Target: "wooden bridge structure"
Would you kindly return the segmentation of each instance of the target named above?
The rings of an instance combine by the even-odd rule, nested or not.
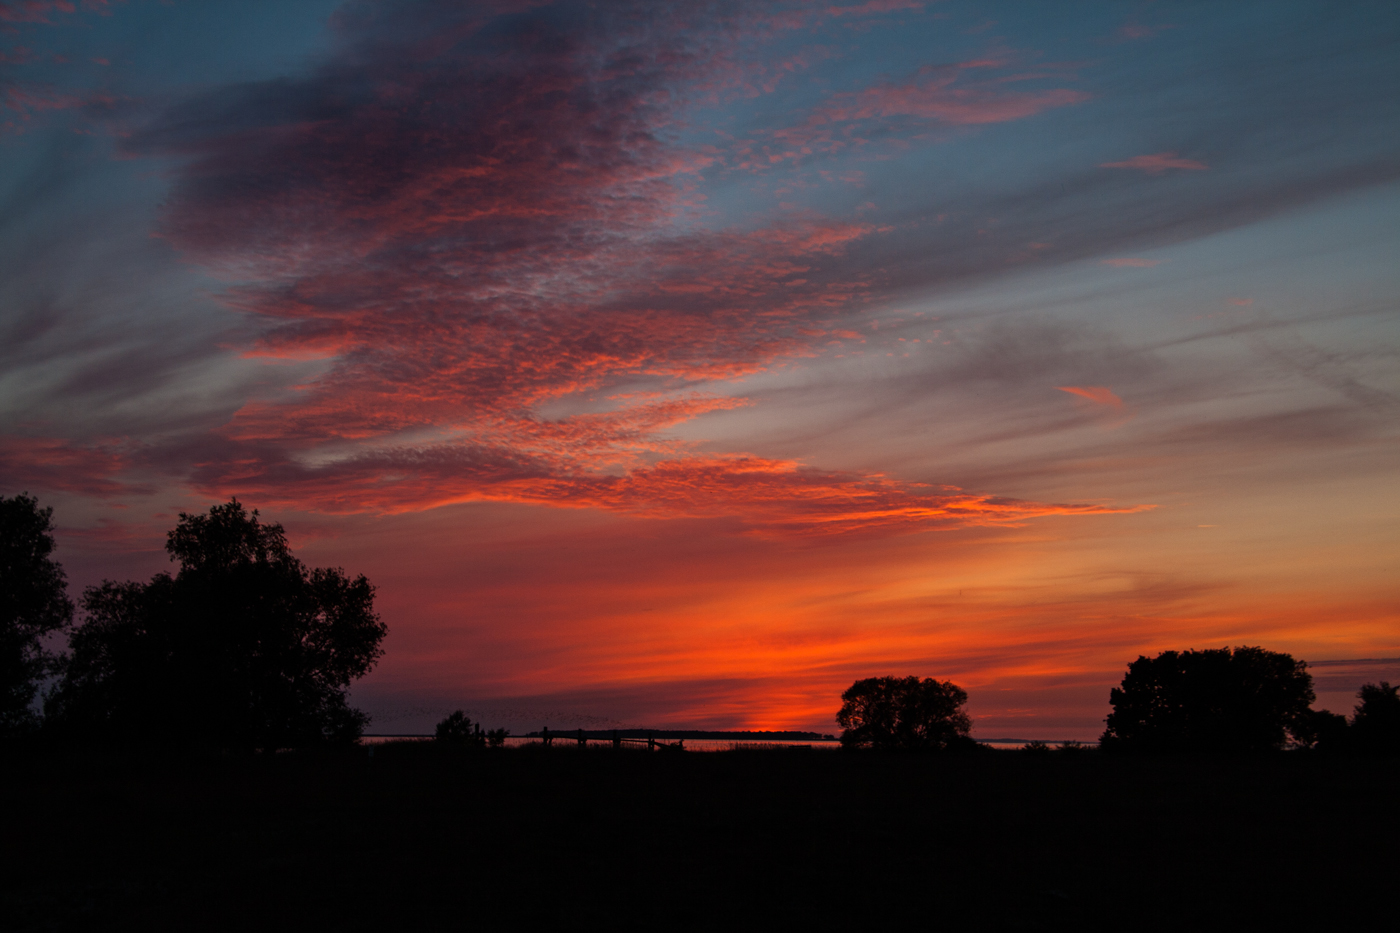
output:
[[[605,743],[614,748],[633,747],[644,747],[650,750],[663,749],[684,750],[684,739],[672,742],[657,739],[650,732],[646,738],[621,736],[618,730],[614,730],[611,736],[603,737],[587,735],[582,728],[573,733],[567,732],[551,733],[547,726],[541,729],[538,737],[545,747],[551,747],[556,739],[575,742],[581,748],[586,747],[591,740],[594,744]]]

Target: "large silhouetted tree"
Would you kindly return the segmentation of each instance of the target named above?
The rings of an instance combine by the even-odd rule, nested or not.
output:
[[[345,691],[351,681],[367,673],[382,653],[380,643],[387,630],[373,610],[374,589],[363,575],[351,580],[340,569],[309,569],[292,554],[281,525],[263,523],[234,499],[201,515],[184,515],[168,537],[167,550],[180,565],[177,575],[159,574],[146,583],[108,581],[87,590],[83,598],[84,622],[73,632],[61,682],[45,706],[55,731],[75,735],[249,749],[297,746],[358,737],[368,717],[347,705]]]
[[[1166,752],[1257,751],[1282,748],[1290,733],[1304,734],[1312,727],[1309,707],[1315,696],[1305,662],[1296,661],[1289,655],[1252,646],[1194,651],[1166,651],[1153,658],[1141,656],[1130,664],[1120,687],[1110,691],[1112,709],[1100,745],[1107,750]]]
[[[54,547],[51,508],[40,509],[36,499],[23,494],[10,498],[0,497],[0,735],[12,735],[32,728],[38,721],[30,709],[40,681],[49,671],[54,658],[43,648],[42,637],[67,625],[73,616],[73,606],[66,593],[66,578],[61,566],[50,557]]]
[[[882,749],[918,749],[941,750],[974,747],[976,743],[969,737],[971,721],[962,708],[968,695],[955,684],[912,676],[901,678],[887,676],[859,680],[841,695],[843,704],[835,719],[844,730],[840,740],[844,747],[866,747]]]
[[[1361,752],[1373,754],[1400,754],[1400,688],[1383,681],[1378,684],[1364,684],[1356,696],[1361,702],[1355,707],[1349,732],[1352,747]]]

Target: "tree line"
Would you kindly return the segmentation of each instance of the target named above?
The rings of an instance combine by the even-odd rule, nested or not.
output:
[[[1120,686],[1110,690],[1111,711],[1098,747],[1105,752],[1170,754],[1189,753],[1256,753],[1292,748],[1328,753],[1400,754],[1400,688],[1385,682],[1362,685],[1352,717],[1310,708],[1316,697],[1307,665],[1285,653],[1254,647],[1170,651],[1132,661]],[[970,719],[964,710],[968,694],[952,682],[912,677],[873,677],[858,681],[844,693],[836,721],[845,729],[840,740],[845,747],[963,752],[980,747],[970,736]],[[1036,741],[1026,747],[1035,752],[1049,747]]]
[[[347,688],[379,660],[387,628],[373,609],[374,588],[363,575],[352,578],[339,568],[309,568],[292,554],[283,529],[233,499],[202,514],[181,514],[165,545],[178,570],[143,581],[104,581],[83,591],[78,626],[63,569],[53,558],[52,511],[25,494],[0,499],[0,736],[39,732],[74,741],[253,750],[354,742],[369,718],[347,703]],[[1120,685],[1112,690],[1101,750],[1126,753],[1261,752],[1293,747],[1328,753],[1400,754],[1400,689],[1385,682],[1363,685],[1351,717],[1311,708],[1316,697],[1306,663],[1259,646],[1166,652],[1132,661]],[[843,747],[957,752],[981,748],[971,737],[966,691],[949,681],[889,676],[860,679],[844,692],[837,717]],[[436,739],[469,748],[504,745],[506,730],[485,731],[458,710],[437,725]],[[45,640],[66,632],[67,650],[51,652]],[[35,709],[43,683],[42,714]]]

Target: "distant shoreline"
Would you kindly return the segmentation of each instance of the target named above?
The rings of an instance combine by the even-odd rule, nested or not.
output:
[[[633,739],[652,739],[737,740],[838,741],[837,735],[810,732],[788,731],[780,732],[623,729],[615,730],[582,730],[582,736],[587,739],[610,739],[614,737]],[[432,733],[364,733],[362,738],[434,738]],[[576,738],[581,734],[578,729],[550,729],[551,737]],[[542,731],[533,731],[511,738],[542,738]]]

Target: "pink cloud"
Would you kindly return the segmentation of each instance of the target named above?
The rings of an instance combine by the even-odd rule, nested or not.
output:
[[[334,59],[271,102],[257,89],[188,104],[189,113],[221,107],[221,118],[190,120],[182,110],[131,141],[137,151],[185,159],[161,228],[169,242],[231,282],[225,297],[260,329],[247,354],[325,360],[324,373],[287,395],[249,401],[211,440],[191,478],[201,492],[339,512],[400,512],[483,499],[608,509],[645,516],[736,516],[748,527],[792,535],[1010,520],[1083,509],[1006,501],[741,456],[701,457],[666,431],[683,421],[748,404],[747,400],[699,391],[703,383],[757,373],[779,359],[816,354],[835,320],[861,306],[872,287],[864,269],[836,261],[884,233],[877,226],[803,215],[755,230],[709,229],[685,222],[695,176],[711,156],[672,143],[688,88],[727,79],[728,52],[707,52],[708,12],[679,10],[654,19],[599,15],[594,34],[555,42],[521,31],[520,48],[477,37],[481,23],[458,3],[378,8],[365,24],[343,18],[348,59]],[[965,68],[925,73],[917,88],[839,102],[852,116],[901,114],[968,122],[1008,119],[1064,100],[1058,91],[1006,92],[1003,81],[955,87]],[[430,40],[432,68],[410,48]],[[542,411],[584,407],[591,410],[547,418]],[[688,55],[668,53],[683,37]],[[544,17],[538,30],[563,28]]]
[[[47,14],[52,11],[72,14],[76,9],[75,5],[67,0],[15,0],[15,2],[0,3],[0,22],[33,23],[48,23]]]
[[[966,493],[956,488],[903,483],[877,475],[817,470],[794,462],[738,455],[718,457],[681,456],[614,474],[561,471],[545,457],[528,458],[512,447],[488,449],[446,445],[435,448],[383,451],[311,469],[293,464],[231,464],[222,472],[205,471],[200,478],[200,490],[217,497],[233,494],[254,498],[266,505],[344,513],[365,512],[398,513],[469,501],[501,501],[608,510],[652,518],[736,518],[752,532],[777,537],[902,533],[926,529],[1015,524],[1050,515],[1118,514],[1142,509],[1078,504],[1053,504]]]
[[[856,92],[838,93],[811,112],[802,123],[773,131],[764,139],[737,145],[738,167],[757,171],[819,152],[832,152],[867,145],[871,135],[893,126],[939,124],[968,126],[1012,121],[1090,99],[1089,93],[1066,88],[1026,89],[1021,84],[1046,77],[1042,74],[993,74],[1008,63],[998,59],[985,59],[944,66],[922,68],[911,80],[901,83],[885,83]]]
[[[0,87],[0,109],[7,109],[18,115],[20,121],[6,121],[0,125],[0,132],[24,133],[36,115],[55,111],[106,108],[114,104],[117,99],[103,92],[87,92],[79,94],[62,92],[49,87],[12,85]]]
[[[0,476],[4,477],[11,494],[25,489],[64,491],[105,498],[124,492],[147,491],[142,487],[120,483],[114,478],[129,466],[129,460],[116,445],[78,445],[62,439],[13,436],[2,436],[0,440]]]
[[[1142,155],[1118,162],[1101,163],[1100,167],[1142,170],[1148,174],[1157,175],[1169,169],[1192,170],[1207,170],[1208,166],[1204,162],[1178,157],[1174,151],[1147,155]]]
[[[1112,258],[1100,260],[1101,264],[1118,267],[1150,268],[1162,263],[1164,260],[1158,260],[1134,257],[1124,257],[1120,258]]]
[[[922,10],[925,4],[919,0],[868,0],[868,2],[857,5],[842,7],[833,6],[826,10],[827,14],[834,17],[839,17],[849,15],[858,16],[901,11],[913,11]]]
[[[1150,26],[1137,23],[1128,23],[1119,28],[1116,34],[1121,39],[1133,40],[1153,37],[1159,32],[1175,28],[1170,25],[1160,25]]]
[[[1097,386],[1056,386],[1058,390],[1071,394],[1097,404],[1120,410],[1125,407],[1124,401],[1107,387]]]
[[[994,87],[970,88],[952,88],[950,80],[907,85],[873,88],[854,96],[851,100],[833,105],[821,115],[832,122],[909,116],[955,124],[979,124],[1004,122],[1023,118],[1050,109],[1084,101],[1090,97],[1087,93],[1063,88],[1029,92],[1009,93]]]
[[[50,12],[74,14],[79,6],[70,0],[11,0],[11,2],[0,2],[0,22],[23,23],[50,23],[48,16]],[[81,5],[83,9],[105,15],[110,13],[109,0],[83,0]]]
[[[1251,306],[1254,302],[1254,298],[1229,298],[1229,303],[1236,306],[1245,307]]]

